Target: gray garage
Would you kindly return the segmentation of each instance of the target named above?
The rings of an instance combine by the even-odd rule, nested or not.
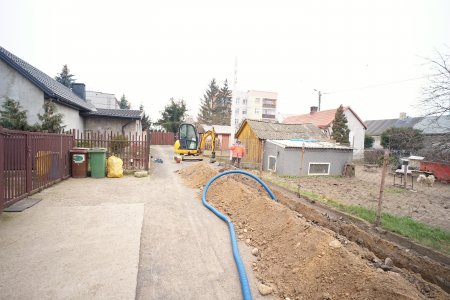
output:
[[[264,146],[264,160],[263,169],[266,171],[271,171],[284,176],[326,175],[342,175],[345,165],[352,162],[353,154],[353,149],[349,147],[336,144],[332,142],[308,139],[293,139],[289,140],[267,140]]]

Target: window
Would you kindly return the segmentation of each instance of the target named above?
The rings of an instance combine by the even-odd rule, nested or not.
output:
[[[242,99],[242,104],[247,104],[247,99],[245,98]]]
[[[271,171],[275,172],[276,170],[276,156],[268,156],[268,170]]]
[[[330,163],[326,163],[312,162],[314,163],[309,163],[308,175],[329,175]]]
[[[235,119],[235,125],[236,127],[239,123],[239,120],[237,119]]]
[[[239,114],[239,108],[236,108],[235,110],[235,114]]]
[[[255,114],[259,115],[260,113],[260,109],[259,108],[255,108]]]
[[[255,104],[260,104],[260,98],[255,98]]]
[[[236,104],[239,104],[240,100],[240,98],[236,98]]]
[[[242,112],[243,115],[247,114],[247,110],[245,109],[243,109]]]

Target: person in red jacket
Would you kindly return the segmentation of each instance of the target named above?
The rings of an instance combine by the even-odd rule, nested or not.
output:
[[[230,149],[232,152],[232,165],[236,167],[240,168],[240,164],[241,160],[245,154],[245,149],[239,140],[236,140],[236,143],[230,147]]]

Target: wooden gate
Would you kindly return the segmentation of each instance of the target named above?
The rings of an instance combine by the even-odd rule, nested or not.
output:
[[[175,134],[171,132],[161,132],[151,131],[150,134],[150,141],[151,145],[173,145],[175,142]]]

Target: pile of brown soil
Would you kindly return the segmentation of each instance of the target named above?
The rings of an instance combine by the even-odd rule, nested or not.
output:
[[[248,245],[258,249],[253,266],[257,278],[263,283],[273,288],[274,294],[281,298],[298,299],[422,299],[427,298],[448,299],[448,294],[438,287],[425,282],[418,276],[394,267],[395,272],[385,271],[369,262],[378,259],[366,249],[362,249],[356,244],[337,235],[332,231],[322,227],[306,219],[299,213],[271,200],[264,191],[241,183],[245,178],[239,174],[220,178],[210,188],[207,195],[207,200],[218,209],[229,216],[235,225],[239,239],[245,240]],[[199,163],[179,171],[190,187],[201,187],[217,173],[206,164]]]

